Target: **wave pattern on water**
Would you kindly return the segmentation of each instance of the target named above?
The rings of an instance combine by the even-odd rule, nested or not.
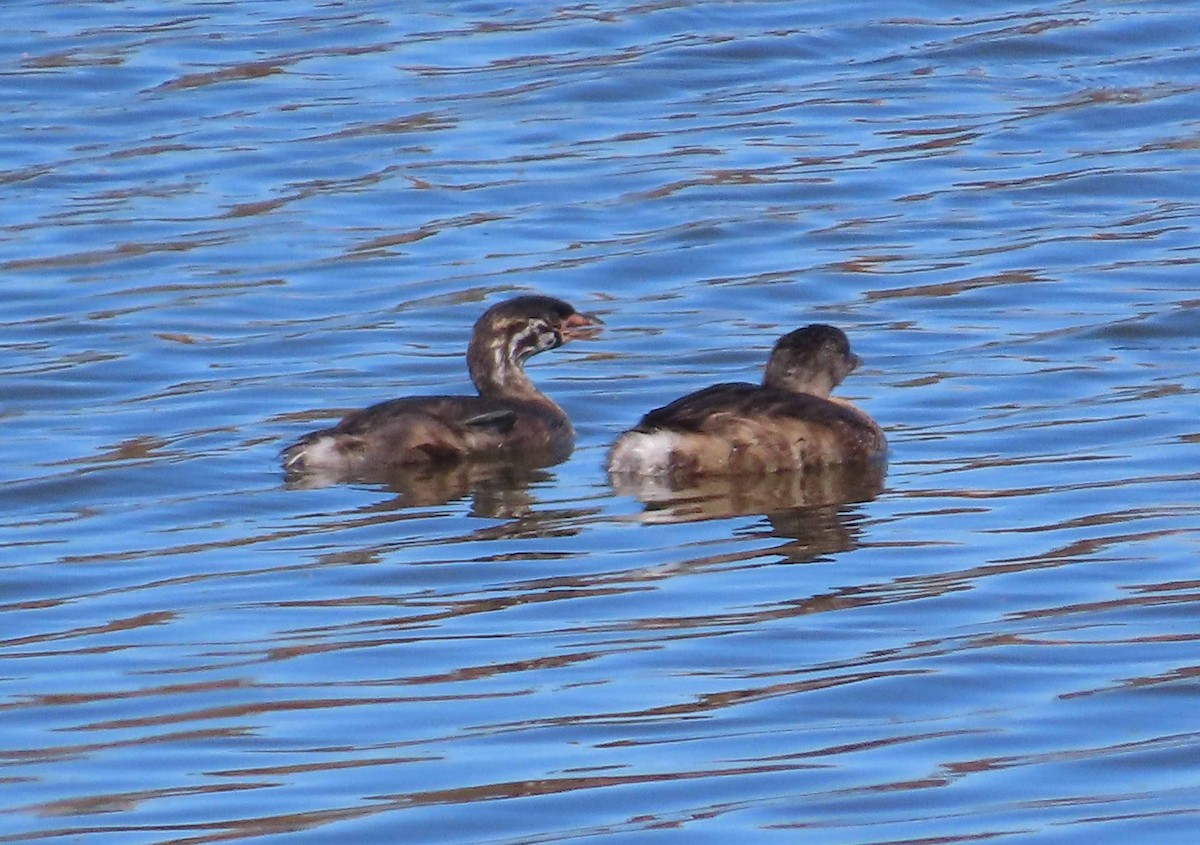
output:
[[[0,28],[0,186],[1,351],[0,624],[0,841],[194,843],[283,836],[306,841],[514,842],[784,839],[789,842],[1192,841],[1196,824],[1197,554],[1198,204],[1200,61],[1189,10],[1174,3],[986,3],[950,13],[937,4],[683,3],[512,8],[473,4],[66,4],[28,1],[7,6]],[[288,490],[277,464],[279,445],[356,407],[395,395],[469,391],[462,354],[473,319],[492,301],[527,289],[558,295],[605,317],[605,335],[532,363],[531,376],[571,413],[580,441],[572,459],[544,471],[449,472],[396,484]],[[810,320],[839,324],[867,362],[840,389],[884,424],[892,449],[886,476],[808,487],[791,479],[715,482],[681,492],[615,487],[601,470],[607,444],[649,408],[714,381],[755,380],[776,337]]]

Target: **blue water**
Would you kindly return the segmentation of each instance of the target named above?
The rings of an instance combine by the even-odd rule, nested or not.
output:
[[[1200,323],[1200,54],[1189,4],[1072,2],[1053,4],[718,2],[586,5],[17,2],[0,18],[0,422],[0,841],[188,843],[281,837],[302,842],[1087,842],[1191,843],[1200,813],[1197,719]],[[840,388],[886,428],[892,450],[882,491],[862,502],[798,503],[776,489],[650,503],[612,487],[602,468],[607,444],[649,408],[715,381],[756,380],[777,336],[812,320],[840,325],[866,363]],[[289,490],[277,465],[281,445],[353,408],[395,396],[470,391],[462,356],[472,323],[491,302],[534,290],[603,316],[606,332],[535,359],[530,374],[574,419],[578,448],[565,464],[509,479],[448,478],[415,491],[360,484]]]

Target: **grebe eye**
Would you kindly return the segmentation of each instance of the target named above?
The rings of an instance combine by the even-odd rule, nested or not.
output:
[[[559,328],[545,321],[539,321],[537,327],[539,338],[539,344],[546,349],[553,348],[562,344],[563,337]]]

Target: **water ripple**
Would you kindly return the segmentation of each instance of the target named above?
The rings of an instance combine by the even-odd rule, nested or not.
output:
[[[786,2],[607,4],[536,10],[475,5],[153,4],[16,4],[0,26],[0,126],[8,143],[1,165],[0,262],[8,284],[0,331],[4,485],[0,490],[0,761],[4,766],[0,841],[195,843],[284,835],[296,840],[547,843],[644,838],[889,842],[1025,839],[1191,842],[1200,795],[1194,785],[1197,484],[1196,129],[1200,71],[1189,14],[1173,4],[990,4],[950,14],[929,4],[820,7]],[[572,415],[578,451],[549,470],[412,474],[387,484],[288,488],[277,466],[280,444],[349,410],[390,396],[471,391],[461,357],[472,324],[487,303],[535,289],[603,314],[605,337],[531,362],[531,376]],[[719,481],[685,490],[613,486],[602,470],[607,444],[651,407],[712,382],[756,379],[777,336],[812,320],[842,325],[866,363],[840,389],[884,424],[892,447],[886,476]]]

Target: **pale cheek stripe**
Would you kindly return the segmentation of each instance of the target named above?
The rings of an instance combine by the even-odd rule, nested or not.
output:
[[[509,360],[519,360],[519,356],[518,352],[525,344],[531,332],[534,330],[532,326],[527,326],[511,337],[507,351]]]

